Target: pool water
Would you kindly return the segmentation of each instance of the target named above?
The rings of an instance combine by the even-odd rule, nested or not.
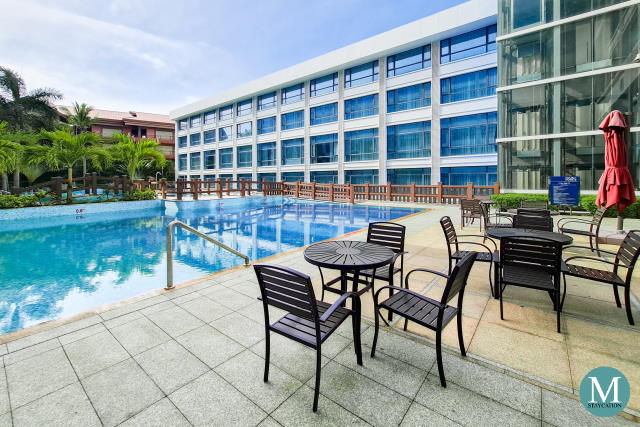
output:
[[[68,316],[164,287],[166,283],[166,228],[170,221],[177,219],[222,242],[255,260],[367,227],[369,222],[395,219],[418,211],[418,209],[360,206],[295,200],[281,197],[251,197],[227,200],[173,203],[165,208],[160,202],[157,209],[77,216],[63,216],[40,219],[0,221],[0,335],[45,321]],[[178,227],[174,240],[174,284],[244,263],[242,259]]]

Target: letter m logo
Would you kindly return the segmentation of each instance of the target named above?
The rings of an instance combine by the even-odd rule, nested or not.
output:
[[[613,400],[609,403],[621,403],[618,399],[618,385],[620,377],[613,377],[605,393],[602,388],[600,383],[597,377],[590,376],[589,378],[591,381],[591,399],[588,403],[598,403],[595,398],[597,393],[600,398],[600,402],[605,403],[610,394],[613,390]]]

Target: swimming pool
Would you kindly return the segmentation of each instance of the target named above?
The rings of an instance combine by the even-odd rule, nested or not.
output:
[[[93,213],[77,208],[78,215],[52,216],[41,218],[2,220],[0,226],[0,335],[51,319],[62,318],[163,287],[166,282],[166,227],[170,221],[177,219],[246,254],[254,260],[334,237],[366,227],[369,222],[394,219],[419,211],[415,209],[351,205],[297,200],[280,197],[248,197],[248,198],[192,202],[141,202],[153,207],[139,210]],[[174,282],[178,283],[230,267],[242,264],[243,260],[181,229],[177,229],[174,244]],[[115,203],[108,206],[116,208],[125,204]]]

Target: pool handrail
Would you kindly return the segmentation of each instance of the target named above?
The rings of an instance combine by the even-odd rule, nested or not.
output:
[[[188,225],[178,220],[173,220],[167,227],[167,280],[165,290],[169,290],[174,288],[173,279],[173,229],[177,226],[194,234],[214,244],[219,247],[232,253],[235,255],[244,259],[244,265],[248,267],[250,260],[248,256],[218,241]]]

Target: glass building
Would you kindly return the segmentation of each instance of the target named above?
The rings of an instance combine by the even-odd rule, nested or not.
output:
[[[640,117],[640,29],[639,25],[640,5],[636,2],[609,0],[500,0],[498,26],[498,97],[499,107],[498,122],[499,178],[503,188],[523,190],[546,190],[549,176],[580,176],[582,190],[596,190],[598,180],[604,168],[604,138],[597,126],[610,111],[617,109],[625,114],[630,126],[632,173],[638,186],[638,152]]]

